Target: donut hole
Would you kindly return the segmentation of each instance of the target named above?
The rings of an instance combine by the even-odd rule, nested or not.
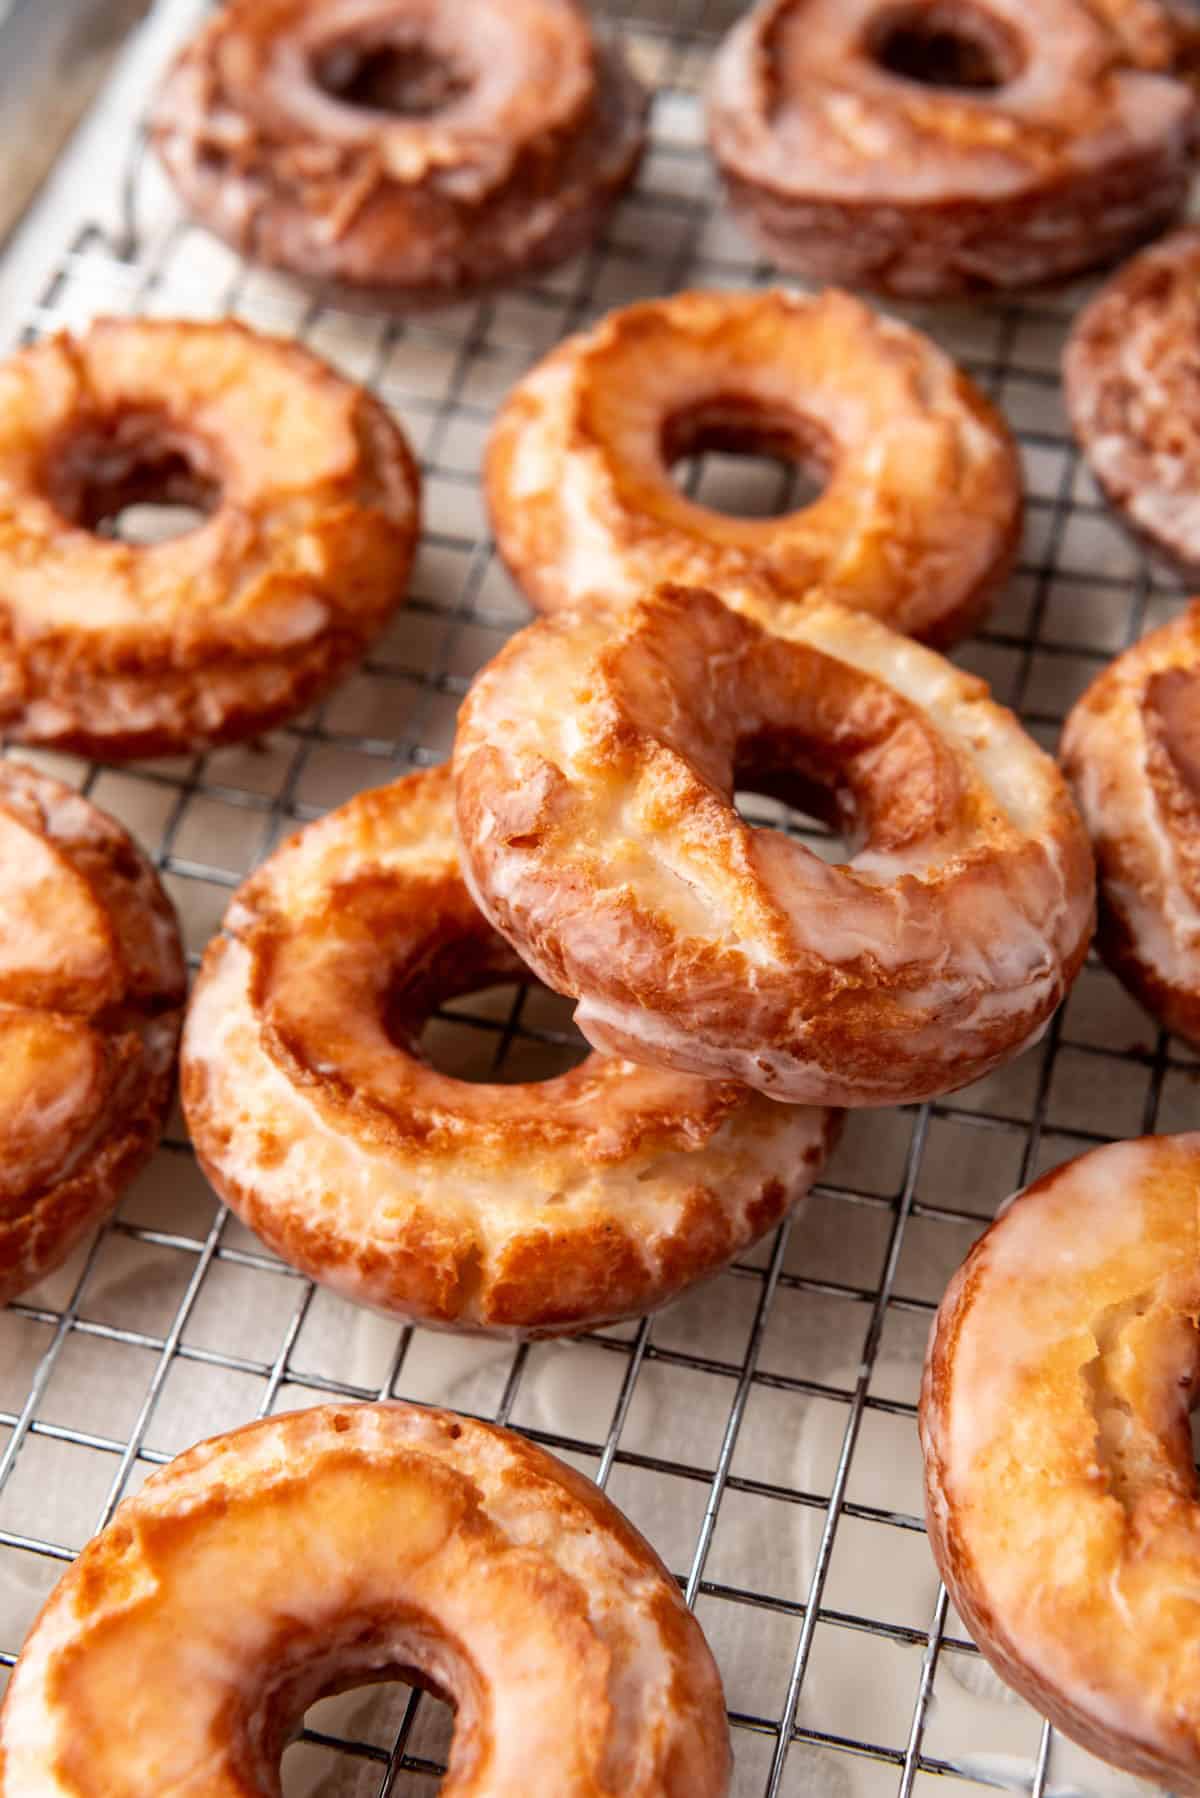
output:
[[[1010,28],[983,8],[957,0],[945,4],[900,6],[888,9],[874,21],[868,40],[868,54],[885,71],[904,80],[929,87],[976,92],[995,91],[1007,85],[1019,73],[1024,60],[1019,42]]]
[[[414,1044],[422,1059],[442,1074],[467,1083],[497,1085],[537,1084],[560,1076],[583,1061],[591,1050],[572,1020],[575,1001],[554,993],[535,982],[526,984],[511,982],[481,986],[443,1001],[425,1021]]]
[[[757,761],[751,754],[734,771],[733,805],[739,816],[753,828],[780,831],[799,840],[823,861],[838,864],[848,863],[857,848],[854,801],[848,791],[826,785],[792,766],[782,771]]]
[[[134,412],[91,420],[76,428],[51,454],[44,482],[55,506],[70,523],[102,537],[136,543],[150,543],[173,539],[199,527],[216,510],[222,489],[210,453],[161,414]]]
[[[303,1715],[303,1733],[286,1746],[282,1756],[280,1786],[283,1798],[318,1798],[319,1794],[354,1791],[364,1763],[348,1744],[392,1742],[405,1731],[405,1766],[393,1788],[398,1798],[413,1788],[427,1793],[439,1789],[450,1754],[455,1722],[454,1707],[438,1694],[397,1678],[362,1684],[317,1700]]]
[[[779,517],[801,510],[818,500],[828,484],[833,463],[833,440],[819,422],[787,409],[770,407],[745,396],[722,393],[684,408],[667,419],[662,430],[661,453],[679,490],[688,498],[726,516],[749,518]]]
[[[324,49],[313,63],[313,77],[318,87],[328,96],[353,109],[411,119],[429,119],[450,109],[474,87],[473,77],[452,54],[425,42],[371,42],[345,40]]]

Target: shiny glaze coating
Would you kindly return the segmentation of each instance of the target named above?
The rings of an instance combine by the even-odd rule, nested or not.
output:
[[[1114,970],[1149,1010],[1170,1028],[1200,1045],[1200,602],[1194,602],[1182,616],[1143,638],[1106,668],[1077,703],[1063,728],[1062,760],[1096,853],[1100,877],[1099,949]]]
[[[647,99],[618,48],[599,37],[578,0],[232,0],[203,26],[170,73],[153,114],[152,138],[177,187],[198,218],[241,250],[313,282],[339,286],[343,298],[396,307],[449,303],[561,261],[586,245],[636,170],[643,144]]]
[[[493,427],[487,458],[487,492],[498,548],[519,585],[538,609],[631,601],[659,580],[713,586],[729,604],[766,620],[815,596],[836,599],[924,640],[947,644],[975,627],[1012,563],[1021,525],[1021,483],[1016,447],[1006,423],[977,387],[924,335],[835,290],[816,297],[776,292],[689,292],[616,310],[591,330],[560,345],[512,390]],[[730,517],[688,498],[672,479],[671,460],[704,447],[760,450],[797,461],[823,482],[816,500],[783,516],[761,519]]]
[[[251,877],[232,903],[224,937],[211,946],[190,1005],[183,1055],[182,1090],[192,1138],[209,1177],[242,1218],[288,1260],[358,1301],[437,1325],[502,1334],[563,1335],[660,1306],[757,1239],[808,1189],[832,1139],[838,1119],[822,1109],[781,1108],[731,1081],[707,1081],[596,1055],[557,1078],[530,1084],[474,1084],[439,1073],[419,1053],[420,1031],[436,1005],[457,995],[521,977],[524,968],[474,907],[459,870],[449,769],[442,767],[363,794],[297,834]]]
[[[79,338],[59,335],[0,363],[0,727],[16,739],[113,759],[181,751],[252,736],[313,703],[383,628],[404,596],[418,529],[419,476],[402,433],[381,405],[309,352],[236,324],[110,319],[97,321]],[[100,535],[93,526],[135,501],[153,497],[209,507],[198,526],[166,541],[138,544]]]
[[[71,789],[20,764],[0,761],[0,1301],[16,1296],[62,1262],[84,1233],[109,1212],[158,1140],[171,1094],[175,1051],[187,982],[174,912],[150,864],[119,825]]]
[[[648,1063],[743,1081],[791,1102],[872,1105],[926,1098],[964,1084],[1008,1060],[1037,1035],[1075,977],[1092,930],[1093,872],[1086,836],[1059,772],[978,680],[863,614],[815,603],[770,631],[699,589],[663,588],[621,614],[557,614],[525,628],[480,674],[462,705],[453,761],[464,866],[482,909],[546,983],[579,999],[575,1020],[594,1046]],[[747,826],[732,805],[735,785],[788,798],[845,826],[855,845],[845,865],[830,866],[783,832]]]
[[[1110,1144],[1057,1168],[1009,1203],[952,1280],[939,1310],[927,1357],[920,1411],[930,1543],[959,1615],[994,1669],[1068,1736],[1107,1760],[1177,1793],[1200,1794],[1200,1507],[1188,1419],[1200,1377],[1199,1136],[1193,1134]]]
[[[151,1476],[60,1581],[29,1635],[0,1711],[0,1798],[159,1798],[169,1792],[214,1798],[278,1798],[280,1754],[306,1708],[323,1693],[397,1677],[427,1686],[457,1708],[444,1798],[524,1798],[533,1788],[565,1798],[725,1798],[731,1758],[719,1676],[700,1629],[655,1553],[590,1481],[512,1432],[440,1411],[399,1404],[330,1405],[270,1418],[200,1444]]]
[[[734,207],[777,265],[813,278],[913,297],[1011,289],[1064,277],[1107,262],[1166,226],[1185,204],[1196,140],[1195,27],[1155,0],[837,0],[761,0],[732,30],[715,58],[708,92],[708,134]]]
[[[1078,315],[1068,340],[1063,361],[1064,391],[1073,428],[1098,484],[1135,531],[1150,545],[1193,573],[1200,572],[1200,403],[1196,348],[1200,335],[1200,229],[1177,232],[1133,258]]]

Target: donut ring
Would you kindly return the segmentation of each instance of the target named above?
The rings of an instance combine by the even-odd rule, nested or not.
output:
[[[189,1009],[180,1082],[197,1154],[213,1184],[249,1226],[289,1261],[357,1301],[433,1324],[501,1334],[565,1334],[659,1307],[769,1230],[808,1189],[830,1147],[838,1119],[824,1110],[781,1109],[729,1081],[710,1082],[593,1056],[560,1077],[533,1085],[472,1084],[442,1075],[422,1060],[417,1044],[422,1025],[440,1000],[523,975],[524,969],[473,906],[459,870],[449,769],[442,767],[363,794],[295,836],[242,887],[225,922],[229,935],[210,948]]]
[[[751,234],[778,265],[809,277],[908,296],[950,295],[1054,281],[1111,260],[1168,225],[1186,201],[1197,128],[1197,98],[1187,79],[1195,35],[1171,10],[1151,0],[793,0],[761,0],[731,31],[714,60],[708,92],[708,134],[732,204]]]
[[[402,433],[378,402],[304,350],[235,324],[110,319],[97,322],[78,340],[58,335],[0,363],[0,725],[12,738],[111,759],[191,750],[253,735],[312,704],[379,633],[403,598],[418,530],[418,475]],[[92,528],[127,505],[153,496],[212,508],[200,526],[166,542],[132,543],[102,537]]]
[[[898,631],[947,644],[973,629],[1012,565],[1020,535],[1023,497],[1016,445],[1005,422],[977,387],[921,332],[878,315],[851,296],[831,291],[816,297],[776,291],[747,293],[690,292],[613,311],[590,333],[568,339],[514,388],[496,419],[487,453],[486,486],[499,551],[534,606],[552,611],[602,595],[607,603],[630,602],[659,580],[714,586],[730,605],[765,619],[813,591],[882,618]],[[780,518],[756,519],[725,515],[687,498],[670,477],[673,459],[707,448],[760,450],[794,459],[826,477],[817,500]]]
[[[1200,1044],[1200,602],[1193,602],[1184,615],[1143,638],[1106,668],[1077,703],[1064,728],[1061,759],[1095,849],[1100,878],[1098,949],[1120,979],[1157,1018],[1180,1035]]]
[[[1200,229],[1179,232],[1135,256],[1078,316],[1066,346],[1063,365],[1064,390],[1074,432],[1104,495],[1143,539],[1190,571],[1200,571],[1200,436],[1192,422],[1195,406],[1195,344],[1200,331]]]
[[[1200,1627],[1200,1523],[1188,1415],[1197,1400],[1200,1260],[1196,1196],[1200,1181],[1200,1134],[1106,1145],[1055,1170],[1019,1195],[974,1248],[946,1291],[931,1338],[920,1408],[930,1542],[950,1595],[971,1634],[996,1671],[1067,1736],[1121,1768],[1181,1793],[1200,1794],[1200,1685],[1195,1668]]]
[[[567,259],[592,240],[612,204],[634,176],[643,148],[647,98],[618,49],[599,38],[575,0],[296,0],[232,0],[200,30],[171,71],[152,116],[152,138],[184,201],[202,222],[241,251],[302,277],[388,306],[449,303]]]
[[[155,872],[122,828],[70,788],[14,762],[0,762],[0,1302],[10,1299],[62,1263],[85,1232],[111,1211],[158,1141],[169,1102],[187,977],[174,912]]]
[[[512,1432],[446,1412],[399,1404],[330,1405],[269,1418],[200,1444],[152,1475],[58,1583],[25,1644],[0,1711],[1,1798],[143,1798],[167,1792],[278,1794],[280,1756],[305,1709],[323,1693],[396,1677],[428,1688],[457,1708],[445,1798],[513,1798],[532,1789],[577,1798],[725,1798],[732,1763],[720,1679],[701,1631],[655,1552],[589,1480]]]
[[[778,634],[729,610],[703,590],[664,588],[619,618],[546,617],[516,635],[478,678],[461,707],[454,762],[463,865],[483,911],[548,985],[579,998],[575,1021],[595,1047],[661,1066],[743,1081],[781,1100],[855,1106],[920,1100],[965,1084],[1005,1062],[1038,1034],[1078,970],[1092,930],[1093,881],[1088,842],[1057,769],[977,680],[864,615],[827,602],[796,613]],[[738,782],[800,803],[850,827],[862,843],[846,865],[832,868],[782,832],[746,826],[731,803]]]

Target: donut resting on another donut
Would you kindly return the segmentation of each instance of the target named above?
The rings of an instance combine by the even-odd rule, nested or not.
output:
[[[654,1065],[744,1081],[781,1100],[846,1105],[899,1103],[954,1089],[1004,1063],[1038,1035],[1079,969],[1092,930],[1093,872],[1086,836],[1058,770],[978,681],[868,617],[828,602],[800,609],[773,633],[702,590],[664,587],[627,611],[545,617],[515,636],[476,680],[461,707],[453,762],[464,869],[486,915],[549,986],[578,998],[577,1024],[595,1046]],[[858,845],[843,866],[829,866],[783,832],[747,826],[733,806],[735,785],[789,799],[848,828]]]

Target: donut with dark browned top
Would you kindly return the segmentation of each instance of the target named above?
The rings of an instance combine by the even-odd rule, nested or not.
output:
[[[152,121],[152,138],[185,203],[208,228],[257,259],[369,303],[399,308],[452,302],[564,260],[589,242],[636,169],[643,146],[647,99],[617,46],[598,36],[577,0],[296,0],[236,0],[218,10],[181,54],[162,91]]]
[[[1158,0],[769,0],[761,0],[728,36],[715,61],[708,96],[709,137],[735,209],[774,262],[807,277],[911,297],[1012,289],[1063,278],[1109,261],[1162,229],[1178,214],[1186,198],[1197,131],[1197,99],[1189,77],[1195,33]]]

